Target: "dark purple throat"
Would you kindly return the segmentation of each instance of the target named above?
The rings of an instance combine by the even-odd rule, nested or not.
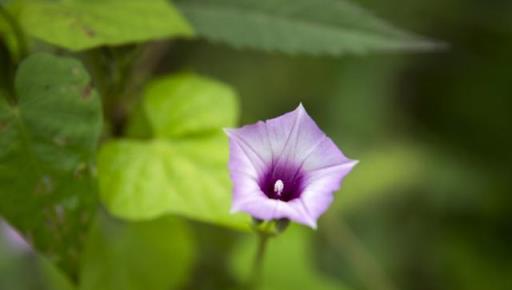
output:
[[[260,188],[269,198],[281,200],[286,202],[300,197],[304,188],[304,173],[300,167],[280,164],[272,164],[259,179],[259,184]]]

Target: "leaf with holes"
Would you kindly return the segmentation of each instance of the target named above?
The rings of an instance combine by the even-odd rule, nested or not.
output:
[[[0,213],[28,237],[33,239],[34,245],[67,269],[75,269],[79,246],[79,233],[89,220],[89,208],[93,208],[95,203],[95,184],[91,175],[91,167],[102,124],[100,99],[91,85],[89,76],[82,65],[76,60],[41,53],[32,55],[19,66],[16,76],[17,103],[12,105],[6,103],[5,99],[0,99],[0,201]]]
[[[176,1],[177,6],[189,20],[200,35],[210,40],[223,42],[236,47],[244,47],[288,53],[298,53],[338,55],[350,53],[360,54],[375,51],[414,50],[426,50],[437,48],[438,44],[393,27],[365,10],[345,0],[185,0]]]
[[[20,15],[20,21],[23,28],[30,35],[55,45],[74,50],[80,50],[105,45],[115,45],[174,37],[191,37],[193,32],[190,26],[168,0],[149,0],[145,1],[131,0],[62,0],[53,1],[33,0],[24,2]]]

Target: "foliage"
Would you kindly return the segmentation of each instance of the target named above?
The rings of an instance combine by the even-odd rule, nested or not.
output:
[[[184,222],[173,217],[165,217],[147,222],[129,223],[115,220],[104,214],[99,214],[89,234],[81,270],[81,281],[80,290],[125,289],[174,289],[184,283],[193,263],[195,244],[192,235]],[[139,250],[133,252],[134,248]]]
[[[300,100],[311,105],[312,115],[336,142],[349,145],[347,155],[363,161],[346,181],[327,217],[320,220],[318,233],[293,226],[270,242],[260,285],[262,289],[357,289],[362,284],[378,289],[396,289],[377,277],[385,272],[374,268],[381,263],[401,276],[393,259],[405,255],[398,250],[387,251],[379,238],[383,231],[395,233],[409,229],[379,216],[380,208],[412,208],[394,203],[428,187],[430,201],[413,201],[414,208],[443,205],[444,191],[472,179],[479,185],[463,187],[469,192],[480,190],[488,181],[480,169],[471,170],[448,152],[439,152],[404,133],[408,117],[398,114],[389,91],[403,59],[374,64],[370,58],[341,60],[333,57],[395,51],[431,51],[443,45],[393,26],[357,4],[341,0],[0,0],[0,216],[18,230],[33,249],[19,250],[0,224],[0,289],[108,290],[247,289],[257,239],[248,233],[252,222],[247,214],[230,214],[231,186],[227,170],[228,144],[222,129],[239,126],[240,115],[244,123],[278,114],[297,105]],[[438,259],[455,267],[479,248],[466,240],[454,237],[441,242],[426,236],[443,257]],[[493,260],[479,255],[477,260],[454,272],[461,285],[481,284],[477,262],[487,265],[481,276],[491,277]],[[480,204],[480,198],[459,194],[452,206],[470,208]],[[344,219],[354,222],[355,233],[340,232]],[[400,244],[397,248],[416,253],[422,252]],[[476,83],[481,72],[475,69],[470,78]],[[462,85],[453,87],[458,96],[466,87]],[[499,267],[508,270],[509,264],[501,260]],[[472,277],[464,279],[466,268]],[[374,283],[362,283],[369,276]],[[410,228],[423,229],[423,223]],[[366,244],[354,238],[360,235]]]
[[[337,281],[332,281],[318,272],[310,266],[313,264],[310,240],[311,242],[311,233],[306,233],[303,228],[292,227],[284,234],[269,245],[263,273],[261,289],[269,290],[274,289],[294,289],[298,288],[327,290],[342,289],[348,289]],[[232,265],[233,271],[237,272],[239,276],[247,279],[251,274],[251,261],[253,257],[255,245],[254,239],[245,239],[235,250],[233,257]]]
[[[435,43],[395,28],[363,9],[345,0],[297,0],[293,1],[257,0],[181,0],[176,3],[197,30],[199,34],[208,39],[223,42],[238,47],[244,47],[289,53],[301,53],[338,55],[350,53],[360,54],[375,51],[406,50],[418,50],[431,49],[437,46]]]
[[[0,200],[0,213],[33,239],[34,244],[58,262],[72,268],[80,251],[78,237],[82,228],[86,228],[91,209],[95,206],[95,181],[91,173],[91,168],[102,123],[99,97],[92,87],[88,74],[78,61],[68,58],[62,58],[40,53],[32,55],[20,65],[16,77],[16,92],[15,105],[7,104],[7,99],[1,99],[0,116],[1,132],[0,145]]]
[[[20,12],[20,23],[24,30],[30,35],[55,45],[74,50],[80,50],[105,45],[116,45],[133,42],[140,42],[169,37],[189,37],[193,34],[192,29],[183,17],[170,5],[164,0],[150,0],[146,1],[128,0],[80,0],[64,1],[29,0],[24,3]]]
[[[162,78],[148,85],[143,102],[144,112],[154,133],[154,137],[144,141],[124,139],[105,144],[98,155],[98,165],[99,181],[102,200],[113,214],[132,220],[144,220],[154,218],[167,213],[175,213],[199,220],[229,225],[239,228],[248,228],[249,221],[238,216],[229,215],[230,193],[230,184],[226,168],[228,152],[226,139],[220,128],[232,126],[236,123],[237,110],[236,95],[231,89],[223,84],[190,74]]]

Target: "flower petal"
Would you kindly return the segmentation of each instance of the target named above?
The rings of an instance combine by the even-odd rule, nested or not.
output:
[[[271,119],[266,122],[269,140],[272,147],[272,153],[275,159],[279,162],[289,162],[297,164],[314,148],[315,148],[320,141],[325,138],[325,135],[307,113],[301,103],[294,111],[285,114],[277,118]]]
[[[258,162],[258,158],[251,154],[251,150],[243,147],[245,146],[231,136],[229,142],[229,147],[230,153],[228,166],[232,176],[232,178],[234,173],[238,173],[257,178],[262,170],[263,164]],[[256,160],[252,159],[255,158]]]
[[[234,200],[231,210],[232,213],[241,212],[245,212],[256,218],[263,220],[268,220],[286,218],[301,224],[307,225],[313,228],[316,228],[316,220],[311,218],[306,211],[306,210],[299,199],[294,200],[290,202],[286,202],[275,199],[271,199],[254,191],[254,195],[245,195],[244,198]]]
[[[14,249],[20,251],[29,251],[31,250],[31,246],[25,240],[17,231],[6,222],[4,220],[0,219],[0,236],[5,236],[9,245]]]
[[[250,161],[259,168],[270,162],[279,160],[300,162],[321,144],[326,137],[325,135],[307,113],[301,103],[293,112],[286,113],[279,117],[268,120],[264,122],[260,121],[255,124],[244,126],[238,129],[225,129],[232,142],[238,144],[241,149],[241,153],[247,156]]]
[[[290,216],[290,219],[298,223],[300,223],[308,226],[314,229],[318,228],[317,227],[317,220],[318,216],[316,217],[311,214],[303,199],[299,198],[300,199],[295,199],[289,202],[288,203],[289,206],[293,208],[295,213],[297,213],[295,217],[291,218]]]
[[[346,157],[329,137],[325,136],[302,160],[302,168],[305,172],[309,172],[335,166],[339,166],[351,162],[351,160]]]
[[[260,173],[265,169],[268,163],[272,162],[271,148],[267,136],[266,126],[264,122],[260,121],[255,124],[249,125],[236,129],[225,129],[226,134],[229,136],[230,142],[230,169],[243,167],[244,169],[248,169],[252,168],[251,172]]]
[[[307,113],[301,103],[295,110],[276,118],[235,129],[226,129],[230,142],[230,155],[229,166],[234,186],[232,212],[244,211],[256,218],[267,220],[285,218],[316,228],[316,220],[326,210],[333,200],[333,192],[339,189],[343,178],[357,162],[349,159],[341,152],[332,140],[325,135]],[[288,201],[269,198],[262,190],[259,183],[262,177],[271,168],[280,168],[289,166],[297,168],[305,178],[305,185],[299,197]]]
[[[248,198],[264,194],[261,190],[258,183],[258,179],[264,169],[265,163],[259,158],[254,150],[243,138],[250,138],[255,131],[249,128],[251,132],[250,137],[239,137],[236,131],[241,130],[226,130],[230,138],[230,153],[229,164],[230,176],[233,183],[233,207],[236,207],[236,204],[244,201]],[[246,129],[250,126],[247,126],[242,129]],[[250,125],[254,127],[256,125]]]
[[[316,171],[309,172],[306,178],[306,186],[300,198],[307,212],[313,220],[317,220],[327,209],[332,202],[334,197],[333,194],[335,192],[340,188],[342,180],[352,169],[359,161],[349,161],[339,165],[335,165],[315,170]]]

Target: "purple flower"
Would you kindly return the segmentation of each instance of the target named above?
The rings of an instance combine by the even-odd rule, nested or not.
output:
[[[333,193],[339,189],[342,179],[353,168],[357,161],[351,160],[344,156],[331,139],[322,132],[300,104],[297,109],[274,119],[259,122],[236,129],[226,129],[230,144],[230,153],[229,168],[234,186],[233,193],[233,200],[231,212],[245,211],[257,219],[268,220],[284,218],[316,228],[317,219],[329,206],[333,200]]]
[[[6,240],[11,247],[16,250],[23,251],[28,251],[31,249],[30,245],[26,242],[20,234],[7,223],[1,219],[0,220],[0,239],[3,235],[6,239]]]

